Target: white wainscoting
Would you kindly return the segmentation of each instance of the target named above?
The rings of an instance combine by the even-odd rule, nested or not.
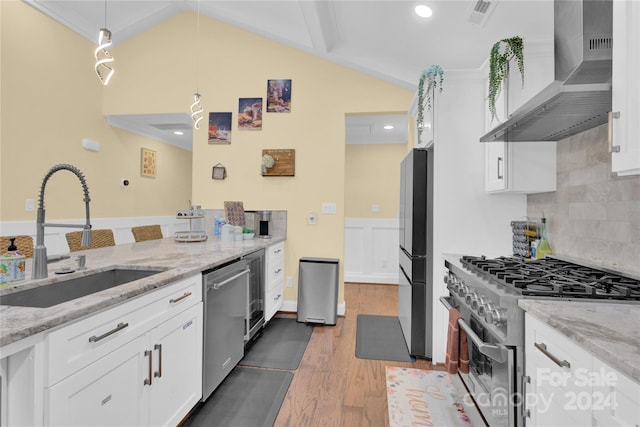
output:
[[[397,284],[399,271],[399,222],[398,218],[392,219],[345,218],[345,255],[344,278],[345,282],[382,283],[388,283]]]
[[[93,218],[91,218],[92,229],[112,229],[114,233],[115,244],[133,243],[134,239],[131,231],[132,227],[143,225],[160,224],[164,238],[173,236],[176,231],[185,231],[189,229],[189,221],[179,220],[174,216],[154,216],[150,217]],[[64,254],[70,251],[64,234],[73,231],[77,231],[81,229],[75,228],[45,227],[45,243],[48,255]],[[5,222],[0,222],[0,235],[6,236],[11,235],[29,235],[33,237],[35,246],[36,234],[36,225],[35,221]],[[85,219],[74,219],[70,220],[51,220],[48,222],[66,224],[85,224]]]

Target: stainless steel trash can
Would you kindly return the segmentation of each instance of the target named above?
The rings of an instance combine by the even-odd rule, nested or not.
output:
[[[332,325],[336,325],[339,269],[339,259],[305,257],[300,259],[299,266],[298,294],[297,309],[297,321],[300,322]]]

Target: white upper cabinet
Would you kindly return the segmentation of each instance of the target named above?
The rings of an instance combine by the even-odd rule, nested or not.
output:
[[[612,98],[612,116],[609,120],[609,142],[612,153],[612,171],[622,175],[633,175],[640,174],[640,29],[640,2],[634,1],[613,1],[613,39]]]
[[[505,193],[528,194],[556,191],[556,141],[508,142],[497,141],[485,143],[485,190],[489,193]],[[548,42],[524,44],[524,57],[525,73],[524,86],[515,60],[511,62],[509,76],[505,86],[496,100],[496,118],[492,119],[488,104],[489,70],[488,61],[483,71],[485,90],[485,132],[508,118],[515,111],[552,82],[554,78],[553,41]]]

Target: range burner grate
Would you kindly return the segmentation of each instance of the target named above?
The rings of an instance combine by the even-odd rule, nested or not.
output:
[[[511,257],[501,257],[489,259],[484,256],[463,256],[460,260],[464,267],[473,272],[491,279],[504,286],[516,290],[523,295],[553,297],[603,299],[631,300],[640,301],[640,281],[620,275],[553,258],[545,258],[537,260],[527,260]]]

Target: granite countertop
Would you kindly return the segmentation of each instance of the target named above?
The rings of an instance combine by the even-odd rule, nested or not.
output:
[[[582,347],[607,364],[625,374],[640,384],[640,304],[546,300],[520,299],[518,305],[536,318],[546,323]]]
[[[177,281],[265,247],[284,241],[284,237],[275,236],[271,239],[253,239],[234,242],[223,242],[217,238],[209,238],[206,242],[178,243],[172,238],[159,239],[71,253],[71,261],[48,264],[48,279],[28,280],[0,291],[0,304],[2,296],[27,289],[46,285],[116,267],[124,267],[134,269],[154,269],[163,270],[161,273],[47,308],[37,308],[0,305],[0,347],[4,346],[44,331],[111,307],[137,296],[173,283]],[[82,254],[86,255],[86,270],[63,275],[54,274],[64,264],[75,265],[74,258]],[[26,265],[26,277],[31,278],[32,259],[28,259]]]

